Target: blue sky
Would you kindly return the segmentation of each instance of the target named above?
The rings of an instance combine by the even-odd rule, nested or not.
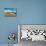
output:
[[[16,8],[4,8],[4,11],[7,12],[16,12]]]

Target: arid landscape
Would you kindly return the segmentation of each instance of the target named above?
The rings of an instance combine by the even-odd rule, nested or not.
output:
[[[6,11],[5,16],[16,16],[16,13],[12,12],[7,12]]]

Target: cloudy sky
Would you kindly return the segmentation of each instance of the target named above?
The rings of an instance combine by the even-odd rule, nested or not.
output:
[[[6,8],[5,7],[4,12],[16,12],[16,8]]]

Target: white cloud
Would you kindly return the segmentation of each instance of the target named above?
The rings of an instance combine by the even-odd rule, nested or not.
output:
[[[8,10],[4,10],[4,12],[15,12],[17,11]]]

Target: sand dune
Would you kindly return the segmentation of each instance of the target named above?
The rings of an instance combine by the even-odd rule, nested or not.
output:
[[[16,16],[16,13],[12,12],[7,12],[6,11],[5,16]]]

